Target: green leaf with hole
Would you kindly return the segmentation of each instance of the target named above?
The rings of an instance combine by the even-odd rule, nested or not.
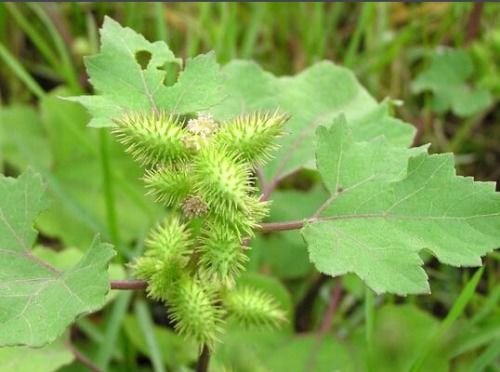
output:
[[[360,143],[354,139],[345,120],[338,120],[328,129],[321,126],[317,131],[317,166],[331,196],[318,217],[307,222],[302,232],[308,246],[311,259],[319,271],[335,276],[353,272],[377,293],[390,292],[403,295],[413,293],[429,293],[429,287],[419,252],[426,249],[442,263],[456,266],[477,266],[481,264],[481,256],[500,246],[500,194],[495,192],[494,183],[474,182],[472,178],[460,177],[455,174],[453,158],[450,154],[428,155],[425,147],[410,150],[390,146],[383,137]]]
[[[2,177],[0,181],[0,346],[15,345],[42,346],[55,340],[77,316],[98,310],[104,305],[109,286],[107,270],[108,264],[115,253],[111,246],[96,239],[81,260],[71,268],[61,271],[34,256],[31,249],[38,235],[33,226],[34,219],[48,205],[45,193],[45,188],[39,176],[28,170],[17,179]]]
[[[224,98],[222,79],[214,53],[201,55],[187,62],[185,69],[181,71],[177,82],[168,87],[164,82],[175,80],[166,75],[173,72],[171,65],[181,65],[181,60],[176,57],[164,42],[159,41],[152,43],[128,27],[123,27],[107,16],[101,30],[101,46],[100,53],[86,58],[85,63],[90,80],[97,94],[93,96],[83,96],[70,98],[70,100],[79,102],[89,110],[93,117],[89,126],[104,127],[113,126],[112,119],[118,117],[125,111],[148,111],[160,109],[182,114],[205,110],[218,103]]]

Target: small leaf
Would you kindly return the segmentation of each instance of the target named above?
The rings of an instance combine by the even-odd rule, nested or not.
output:
[[[35,371],[40,372],[50,372],[59,370],[62,367],[71,363],[74,358],[73,354],[66,348],[62,340],[60,339],[52,343],[41,348],[32,348],[25,346],[4,347],[0,348],[0,371],[30,372]]]
[[[31,248],[36,238],[37,232],[32,227],[34,219],[47,205],[45,189],[40,178],[29,170],[17,179],[0,178],[0,345],[17,345],[42,346],[55,340],[77,316],[98,310],[104,305],[109,286],[107,271],[108,263],[115,253],[110,245],[102,243],[96,238],[84,256],[75,266],[62,272],[32,255]]]
[[[389,146],[382,137],[366,142],[356,142],[351,136],[346,122],[341,120],[333,124],[331,129],[318,128],[317,165],[322,177],[332,196],[319,217],[308,222],[302,232],[307,243],[312,261],[321,272],[335,276],[352,272],[356,274],[378,293],[391,292],[403,295],[411,293],[429,293],[429,288],[419,250],[428,249],[440,262],[456,266],[477,266],[481,264],[481,256],[494,249],[500,245],[500,194],[496,193],[492,183],[475,182],[470,178],[456,176],[452,155],[427,155],[424,148],[404,149]]]
[[[457,115],[463,117],[474,115],[489,106],[492,101],[489,91],[485,89],[472,89],[468,86],[467,82],[472,76],[474,69],[472,61],[468,54],[462,50],[446,50],[432,55],[430,66],[418,75],[412,84],[412,88],[416,93],[429,90],[433,92],[432,106],[435,111],[442,114],[451,109]]]

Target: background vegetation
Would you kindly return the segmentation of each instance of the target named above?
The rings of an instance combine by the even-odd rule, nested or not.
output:
[[[254,59],[274,75],[294,74],[324,58],[351,68],[366,88],[375,98],[400,100],[396,115],[418,127],[415,144],[432,143],[431,151],[453,151],[461,174],[474,176],[480,180],[500,181],[500,135],[498,99],[500,94],[500,8],[497,4],[439,3],[403,4],[239,3],[66,3],[24,4],[0,3],[0,166],[4,174],[16,176],[29,165],[43,175],[54,201],[52,207],[36,222],[42,233],[38,243],[64,253],[58,256],[61,265],[76,261],[96,231],[119,248],[117,263],[128,261],[140,252],[143,235],[162,212],[146,197],[138,179],[140,172],[105,131],[84,128],[89,119],[87,113],[77,105],[60,100],[59,96],[80,94],[89,90],[82,57],[98,50],[98,30],[105,14],[145,35],[150,40],[165,40],[176,54],[186,58],[214,49],[221,64],[235,58]],[[446,267],[430,262],[432,296],[364,298],[363,286],[356,278],[330,279],[317,274],[308,263],[307,253],[295,231],[259,238],[254,243],[247,275],[243,278],[276,294],[293,317],[288,333],[230,331],[212,361],[213,370],[258,371],[302,371],[361,370],[368,363],[374,370],[406,370],[419,359],[431,370],[500,370],[500,288],[499,253],[491,253],[485,260],[485,272]],[[101,370],[189,370],[196,359],[196,350],[170,332],[164,308],[130,291],[114,295],[105,311],[79,320],[61,346],[54,345],[54,355],[60,355],[60,366],[72,361],[61,350],[69,348],[81,360],[88,359]],[[310,188],[320,188],[316,174],[303,172],[284,181],[273,198],[290,208],[273,209],[272,219],[287,220],[307,215],[312,204]],[[21,349],[0,350],[0,371],[16,352],[22,355]],[[111,271],[116,279],[127,275],[116,264]],[[77,361],[62,368],[73,371],[85,368]],[[47,371],[58,367],[48,364]],[[298,336],[290,336],[292,328]]]

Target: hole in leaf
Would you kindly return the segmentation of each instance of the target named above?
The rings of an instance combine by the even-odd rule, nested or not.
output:
[[[142,69],[146,69],[152,57],[152,54],[148,51],[142,50],[135,53],[135,58],[137,62],[141,67]]]
[[[174,62],[167,62],[162,66],[157,69],[161,70],[166,72],[165,73],[164,85],[168,87],[174,85],[177,81],[178,77],[180,73],[180,66],[178,63]]]

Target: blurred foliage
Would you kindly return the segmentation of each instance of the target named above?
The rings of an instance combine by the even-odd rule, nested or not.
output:
[[[474,73],[472,60],[466,52],[462,50],[444,50],[433,55],[428,69],[421,72],[415,79],[412,86],[413,90],[417,93],[427,90],[433,91],[434,95],[431,104],[431,109],[437,113],[442,114],[451,109],[454,114],[463,117],[468,117],[482,111],[491,104],[492,99],[488,90],[480,88],[476,90],[470,89],[466,83]]]

